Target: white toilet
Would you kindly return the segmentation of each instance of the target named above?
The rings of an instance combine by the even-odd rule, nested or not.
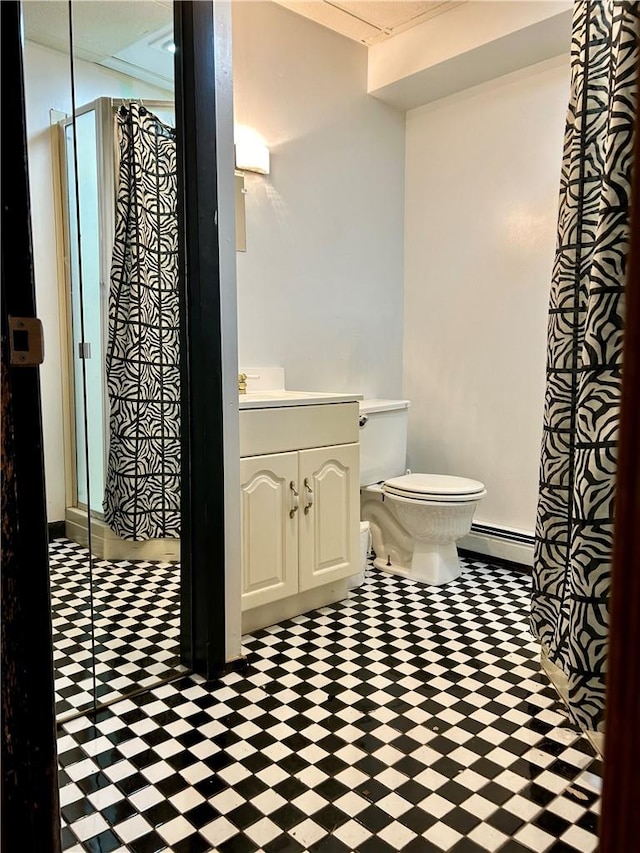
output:
[[[459,576],[461,569],[455,542],[470,531],[473,516],[478,503],[486,493],[484,485],[479,481],[452,476],[406,473],[407,417],[410,402],[406,400],[378,400],[360,401],[360,449],[361,519],[370,523],[372,543],[376,556],[374,564],[377,568],[429,584],[442,585]]]

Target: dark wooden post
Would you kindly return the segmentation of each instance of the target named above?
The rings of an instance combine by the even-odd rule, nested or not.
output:
[[[621,415],[617,480],[614,546],[612,575],[611,628],[609,642],[605,734],[604,786],[600,831],[600,853],[626,853],[640,848],[640,709],[640,549],[638,541],[640,529],[640,110],[636,116],[631,235],[631,244],[625,296],[625,334],[623,362]]]
[[[225,664],[225,595],[224,588],[225,536],[223,419],[222,404],[223,392],[218,209],[216,103],[213,2],[174,2],[177,155],[178,173],[179,281],[181,300],[181,421],[182,440],[181,603],[181,655],[183,663],[209,678],[219,674]]]

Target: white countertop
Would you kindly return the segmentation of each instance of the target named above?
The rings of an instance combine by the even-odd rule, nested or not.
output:
[[[239,395],[239,410],[247,409],[270,408],[289,406],[296,406],[356,402],[363,399],[363,395],[342,393],[312,392],[278,389],[249,392]]]

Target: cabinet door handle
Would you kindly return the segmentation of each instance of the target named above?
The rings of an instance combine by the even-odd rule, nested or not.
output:
[[[292,503],[291,508],[289,514],[292,520],[299,508],[299,494],[296,488],[294,481],[290,481],[290,488],[292,495]]]
[[[309,513],[309,511],[313,505],[314,501],[314,494],[309,481],[309,478],[305,478],[304,482],[305,492],[305,502],[304,511],[305,515]]]

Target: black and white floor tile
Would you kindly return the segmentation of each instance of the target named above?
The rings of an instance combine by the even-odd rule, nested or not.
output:
[[[404,851],[422,853],[590,853],[595,850],[601,767],[588,741],[573,726],[538,666],[538,649],[527,630],[530,578],[480,561],[468,561],[461,580],[441,588],[422,586],[369,568],[366,584],[342,602],[244,637],[247,667],[208,684],[198,677],[184,677],[60,726],[59,753],[64,848],[68,851],[158,853],[315,851],[319,853]]]
[[[95,689],[97,702],[102,703],[186,671],[179,663],[179,567],[172,563],[122,560],[117,562],[93,559],[93,638],[92,633],[89,551],[68,539],[56,539],[49,546],[56,710],[58,719],[93,706],[94,673],[92,656],[95,650]]]

